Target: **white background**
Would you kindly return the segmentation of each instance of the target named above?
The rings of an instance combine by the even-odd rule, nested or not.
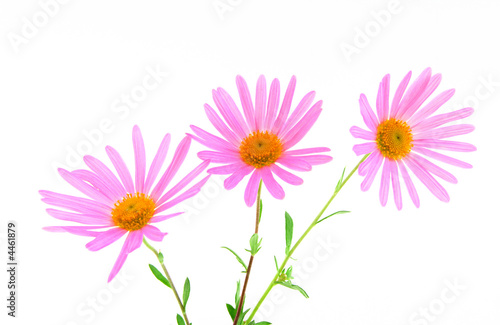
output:
[[[180,1],[53,1],[49,18],[42,7],[48,0],[35,1],[1,1],[0,8],[1,59],[0,64],[1,149],[1,261],[6,261],[6,223],[12,219],[18,223],[18,319],[6,317],[7,273],[3,272],[0,288],[2,324],[48,324],[59,325],[152,323],[173,325],[178,308],[172,294],[150,274],[147,264],[156,262],[152,253],[143,247],[129,256],[119,280],[109,289],[106,280],[123,241],[94,253],[83,247],[89,238],[44,232],[41,227],[64,224],[48,216],[37,190],[44,189],[65,193],[77,193],[54,172],[54,166],[84,168],[82,162],[70,167],[66,161],[71,150],[81,149],[88,133],[110,120],[112,129],[88,148],[89,153],[109,164],[103,148],[111,144],[133,166],[132,125],[140,125],[150,160],[165,133],[170,132],[176,145],[193,124],[215,131],[203,114],[203,103],[213,104],[211,89],[222,86],[237,99],[235,75],[245,76],[253,95],[258,75],[281,79],[282,93],[292,74],[298,79],[294,104],[311,89],[324,101],[322,117],[298,147],[329,146],[335,160],[301,175],[306,182],[300,187],[285,186],[286,200],[277,202],[265,191],[262,225],[263,249],[257,256],[248,292],[248,308],[253,306],[273,276],[273,255],[284,258],[284,209],[294,217],[296,236],[304,230],[329,197],[344,166],[353,167],[358,161],[351,149],[357,141],[347,132],[352,125],[363,126],[357,99],[363,91],[374,106],[379,80],[391,72],[392,92],[409,69],[416,75],[428,66],[444,75],[438,92],[456,87],[456,94],[440,112],[474,105],[476,113],[466,121],[475,125],[477,130],[462,139],[477,145],[478,152],[453,155],[474,165],[469,171],[443,165],[460,180],[457,185],[444,184],[452,199],[448,204],[440,202],[418,183],[422,207],[414,208],[403,186],[403,211],[397,211],[391,195],[385,209],[378,201],[379,176],[368,193],[359,190],[362,179],[356,174],[327,211],[349,210],[353,213],[337,216],[314,230],[296,253],[297,280],[312,297],[306,300],[298,292],[279,287],[262,308],[261,318],[277,324],[395,325],[410,324],[473,324],[494,325],[500,323],[500,247],[498,201],[498,132],[500,96],[500,49],[498,41],[500,3],[492,0],[460,1],[405,0],[337,1],[214,0]],[[224,303],[233,303],[235,282],[244,277],[236,260],[219,246],[228,245],[248,259],[244,252],[253,228],[254,210],[246,207],[243,200],[244,183],[228,192],[214,178],[199,199],[188,201],[186,215],[160,224],[162,230],[171,233],[158,246],[179,288],[187,275],[193,287],[187,311],[193,324],[231,324]],[[149,67],[167,74],[134,108],[123,108],[121,99],[141,85]],[[195,153],[203,148],[195,143],[182,170],[184,174],[199,161]],[[340,48],[346,44],[356,47],[356,52],[346,56]],[[446,282],[459,282],[459,291],[453,295]],[[216,5],[226,5],[226,12],[217,11]],[[371,34],[364,40],[359,32]],[[95,310],[88,303],[97,300]],[[27,26],[37,19],[35,28]]]

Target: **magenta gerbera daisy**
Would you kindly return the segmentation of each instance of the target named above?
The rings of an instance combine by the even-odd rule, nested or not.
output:
[[[246,176],[251,174],[245,190],[244,198],[247,205],[252,206],[255,202],[259,185],[261,180],[274,198],[283,199],[285,195],[283,188],[275,179],[273,175],[292,185],[302,185],[303,180],[282,167],[296,171],[310,171],[313,165],[328,163],[332,158],[329,156],[316,154],[331,151],[325,147],[291,150],[309,131],[318,118],[322,110],[322,100],[318,101],[312,105],[315,95],[314,90],[305,95],[290,115],[289,115],[296,83],[295,75],[291,78],[280,109],[280,85],[277,79],[272,80],[268,97],[265,76],[260,76],[256,84],[255,108],[247,85],[242,76],[237,76],[236,82],[243,110],[243,115],[229,94],[222,87],[212,91],[214,101],[224,121],[210,105],[204,104],[206,114],[211,122],[224,139],[207,132],[195,126],[191,126],[194,133],[193,138],[212,150],[199,152],[198,156],[202,159],[225,165],[216,167],[207,170],[210,174],[231,175],[223,181],[226,189],[232,189]]]
[[[139,127],[135,126],[133,130],[133,144],[135,156],[135,183],[121,155],[110,146],[106,146],[106,152],[117,172],[118,177],[102,162],[91,156],[85,156],[84,161],[90,170],[77,170],[70,172],[63,169],[58,170],[60,175],[70,184],[89,198],[83,198],[42,190],[43,202],[65,210],[47,209],[48,214],[57,219],[79,223],[86,226],[51,226],[43,229],[54,232],[65,232],[95,238],[85,245],[90,251],[97,251],[113,243],[126,234],[126,239],[109,276],[108,281],[113,279],[124,263],[129,253],[140,247],[144,236],[154,241],[162,241],[166,233],[151,225],[184,213],[182,212],[164,214],[177,204],[197,194],[209,178],[209,175],[184,191],[187,186],[208,166],[208,161],[201,163],[165,193],[166,189],[181,166],[189,150],[191,139],[187,135],[179,144],[170,164],[154,187],[153,186],[166,158],[171,138],[169,133],[164,137],[146,176],[146,156],[144,143]]]
[[[357,155],[371,154],[359,167],[359,174],[365,177],[360,187],[364,191],[368,190],[373,182],[378,170],[382,167],[381,185],[379,194],[381,203],[384,207],[387,203],[390,184],[392,185],[395,202],[398,209],[402,209],[402,199],[400,185],[400,176],[403,179],[413,203],[419,208],[420,203],[418,195],[407,168],[441,201],[448,202],[450,198],[444,187],[436,180],[435,176],[451,183],[457,183],[457,179],[450,173],[427,159],[429,158],[458,167],[471,168],[470,164],[437,152],[440,150],[462,152],[476,151],[476,147],[468,143],[445,140],[444,139],[473,132],[474,128],[471,124],[450,125],[441,127],[442,125],[468,117],[473,113],[473,108],[465,108],[455,111],[437,115],[432,115],[454,95],[454,88],[444,91],[422,106],[440,84],[441,74],[432,75],[431,69],[427,67],[406,91],[411,75],[411,71],[407,74],[399,85],[389,107],[389,92],[390,74],[386,75],[380,84],[376,104],[377,116],[372,110],[365,95],[361,94],[359,102],[362,117],[369,131],[354,126],[349,130],[354,137],[370,141],[365,143],[356,145],[352,148]]]

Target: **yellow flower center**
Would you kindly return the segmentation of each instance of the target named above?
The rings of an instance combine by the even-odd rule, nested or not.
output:
[[[242,140],[239,150],[240,155],[244,162],[257,168],[261,168],[272,164],[281,156],[283,148],[281,141],[276,135],[267,131],[264,132],[260,131],[256,131],[251,134]]]
[[[412,142],[413,138],[410,127],[406,122],[392,118],[391,118],[379,124],[377,128],[377,135],[376,140],[378,148],[383,156],[390,159],[398,160],[403,158],[410,153],[413,146]]]
[[[135,195],[129,194],[120,201],[118,201],[112,211],[112,220],[116,226],[129,231],[139,230],[145,226],[153,216],[156,207],[154,201],[148,196],[142,193],[136,193]]]

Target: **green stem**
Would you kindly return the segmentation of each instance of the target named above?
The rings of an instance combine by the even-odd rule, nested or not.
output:
[[[247,269],[244,283],[241,295],[234,320],[233,325],[237,324],[242,310],[246,291],[254,259],[254,255],[251,255],[248,265]],[[261,195],[262,179],[259,184],[256,201],[256,211],[255,234],[258,234],[260,219],[260,197]]]
[[[343,181],[335,190],[333,194],[319,213],[306,230],[291,249],[285,258],[274,277],[267,288],[255,307],[249,317],[246,321],[247,325],[251,321],[273,287],[277,284],[277,280],[279,276],[282,272],[295,251],[304,239],[314,227],[317,223],[330,204],[343,187],[354,173],[358,169],[360,164],[370,155],[366,154],[359,162]]]
[[[150,245],[147,241],[145,237],[143,237],[143,243],[154,253],[161,265],[166,277],[168,280],[171,286],[171,288],[174,293],[175,297],[182,312],[186,325],[190,325],[187,315],[186,310],[174,285],[173,281],[164,264],[157,250]]]

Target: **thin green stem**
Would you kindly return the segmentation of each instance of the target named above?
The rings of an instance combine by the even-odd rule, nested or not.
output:
[[[248,265],[247,269],[244,283],[236,313],[233,325],[237,324],[242,310],[246,291],[254,259],[254,255],[251,255]],[[259,184],[256,201],[256,213],[255,230],[254,234],[258,234],[260,219],[260,205],[261,201],[260,197],[261,195],[262,179]]]
[[[246,321],[247,325],[251,321],[273,287],[277,284],[277,280],[279,276],[282,272],[295,251],[304,239],[315,226],[319,220],[330,204],[343,187],[359,167],[362,162],[365,161],[369,154],[366,154],[359,162],[343,181],[336,188],[333,194],[319,213],[306,230],[289,251],[274,277],[260,299],[247,320]]]
[[[182,312],[186,325],[190,325],[187,315],[186,310],[174,285],[173,281],[164,264],[162,259],[160,257],[159,252],[148,243],[145,237],[143,237],[143,243],[154,253],[161,265],[165,275],[169,282],[171,286],[171,288],[174,293],[175,297]]]

